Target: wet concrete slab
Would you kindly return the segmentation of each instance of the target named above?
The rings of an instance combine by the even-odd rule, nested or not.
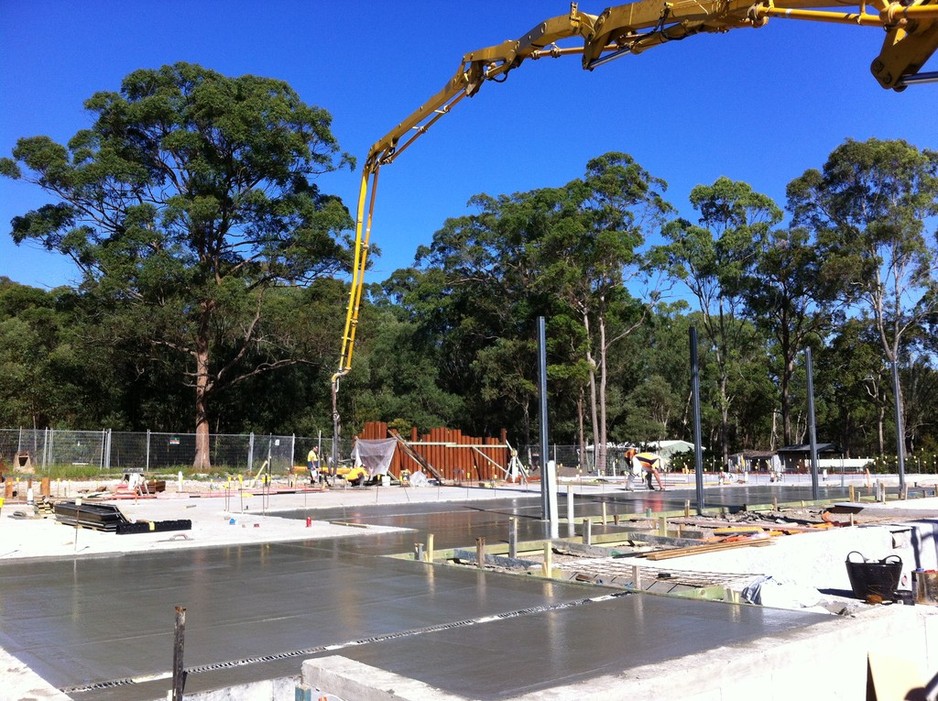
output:
[[[814,615],[642,596],[620,597],[579,605],[604,591],[588,586],[379,557],[384,554],[407,552],[433,532],[437,548],[472,545],[476,537],[507,540],[507,519],[517,515],[521,540],[545,537],[545,524],[538,520],[539,501],[528,498],[446,505],[411,504],[324,510],[316,516],[410,527],[412,531],[353,537],[69,559],[25,561],[0,566],[0,646],[77,699],[151,699],[165,696],[172,659],[174,606],[187,608],[185,667],[190,670],[187,691],[298,673],[302,658],[340,653],[469,696],[493,699],[673,656],[684,650],[706,651],[716,644],[736,644],[814,622]],[[650,494],[621,496],[627,506],[643,511]],[[490,674],[479,687],[479,666]]]
[[[98,686],[104,683],[162,674],[172,667],[174,606],[187,608],[185,667],[220,666],[191,676],[186,688],[194,691],[227,682],[234,677],[224,663],[259,658],[239,669],[252,679],[298,673],[301,656],[265,661],[263,657],[341,644],[428,626],[583,597],[586,587],[503,576],[494,578],[479,572],[348,553],[309,544],[272,544],[65,561],[26,562],[0,569],[0,619],[3,623],[0,644],[56,687],[69,689],[73,698],[154,698],[153,685]],[[74,688],[89,685],[84,694]]]
[[[346,657],[420,681],[447,692],[482,701],[509,699],[526,693],[574,683],[646,665],[659,664],[701,651],[703,643],[708,650],[726,647],[743,649],[748,642],[763,636],[779,637],[805,626],[828,620],[828,616],[639,594],[630,594],[523,616],[373,644],[341,651]]]

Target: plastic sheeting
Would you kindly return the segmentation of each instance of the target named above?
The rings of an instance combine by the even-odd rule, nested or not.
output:
[[[354,464],[363,466],[372,477],[387,474],[397,445],[397,440],[392,438],[377,440],[357,439],[353,451]]]
[[[816,610],[824,610],[818,608],[821,598],[820,592],[816,589],[784,578],[776,578],[772,576],[761,576],[744,588],[741,593],[743,600],[753,604],[776,608],[795,610],[805,609]]]

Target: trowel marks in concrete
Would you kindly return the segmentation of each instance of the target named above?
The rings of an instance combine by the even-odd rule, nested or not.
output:
[[[598,597],[573,605],[541,607],[522,616],[492,617],[484,625],[443,627],[417,636],[377,641],[365,646],[342,649],[343,656],[420,681],[450,693],[482,701],[508,699],[525,693],[555,687],[728,646],[738,646],[761,637],[772,637],[832,618],[822,614],[776,610],[765,608],[635,594]]]
[[[588,598],[543,605],[330,644],[255,657],[187,668],[190,680],[203,682],[241,667],[293,660],[297,669],[302,659],[336,653],[452,693],[483,701],[505,699],[533,691],[574,683],[724,646],[741,645],[758,637],[774,636],[831,618],[821,615],[616,592]],[[80,699],[86,693],[111,691],[171,677],[167,671],[157,675],[68,688],[64,691]]]

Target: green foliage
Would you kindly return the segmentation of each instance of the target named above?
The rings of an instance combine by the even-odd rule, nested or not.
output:
[[[699,226],[684,219],[675,219],[664,228],[663,233],[670,243],[656,251],[655,259],[662,262],[671,275],[683,281],[696,299],[701,315],[703,329],[714,353],[717,376],[717,399],[719,404],[720,420],[718,441],[725,462],[730,451],[731,437],[730,417],[735,395],[731,389],[732,378],[744,376],[743,368],[761,348],[743,321],[745,294],[757,263],[759,253],[772,227],[782,219],[782,212],[770,198],[753,191],[749,185],[722,177],[709,186],[697,185],[690,194],[691,205],[700,213]]]
[[[297,363],[306,347],[277,312],[284,310],[276,288],[305,283],[339,272],[348,260],[343,234],[352,223],[339,198],[321,193],[312,180],[320,174],[352,163],[349,157],[339,152],[326,110],[304,104],[285,82],[248,75],[232,79],[195,65],[180,63],[159,69],[135,71],[124,79],[120,92],[97,92],[84,105],[96,117],[92,127],[78,132],[65,147],[46,137],[22,138],[0,168],[5,175],[33,182],[58,200],[13,219],[12,234],[17,243],[29,239],[70,256],[85,274],[81,290],[96,312],[106,316],[114,345],[140,345],[149,352],[148,365],[172,366],[177,380],[195,391],[196,431],[207,437],[209,399],[219,392],[263,372]],[[207,441],[198,447],[207,461]]]
[[[493,436],[505,427],[513,444],[534,444],[538,417],[536,318],[546,317],[551,441],[561,445],[585,442],[642,442],[691,436],[687,330],[698,327],[705,467],[722,464],[722,453],[805,441],[807,432],[804,348],[814,349],[818,439],[837,442],[849,456],[891,454],[895,431],[889,357],[899,362],[909,470],[934,471],[927,461],[938,445],[933,407],[938,399],[936,245],[928,232],[936,212],[935,155],[900,142],[845,142],[820,170],[809,170],[788,186],[788,206],[795,219],[782,225],[779,207],[744,183],[721,178],[690,193],[698,221],[674,218],[663,185],[625,154],[609,153],[588,162],[583,177],[557,187],[504,195],[476,195],[467,212],[447,219],[410,267],[369,288],[358,331],[356,359],[338,398],[347,436],[369,420],[384,420],[403,433],[444,425]],[[328,114],[304,105],[281,83],[255,78],[230,79],[185,64],[130,75],[120,93],[101,93],[88,102],[98,121],[63,147],[45,138],[22,140],[0,171],[66,195],[13,221],[13,235],[72,255],[86,272],[80,288],[44,292],[0,279],[0,425],[187,430],[194,384],[212,403],[211,430],[329,436],[333,425],[329,380],[337,354],[347,287],[336,275],[346,263],[346,209],[313,185],[314,175],[345,163],[329,133]],[[663,299],[655,284],[663,274],[665,283],[684,282],[697,304]],[[90,216],[78,204],[109,205],[108,216]],[[229,156],[240,164],[236,175],[221,168]],[[646,242],[660,233],[668,244],[649,248]],[[883,458],[878,469],[895,471],[895,463]],[[205,466],[184,471],[209,475]]]

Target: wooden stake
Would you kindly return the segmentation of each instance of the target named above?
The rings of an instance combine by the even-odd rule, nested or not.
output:
[[[183,697],[186,675],[183,666],[184,640],[186,612],[186,608],[177,606],[175,612],[174,646],[173,655],[172,688],[172,701],[183,701]]]

